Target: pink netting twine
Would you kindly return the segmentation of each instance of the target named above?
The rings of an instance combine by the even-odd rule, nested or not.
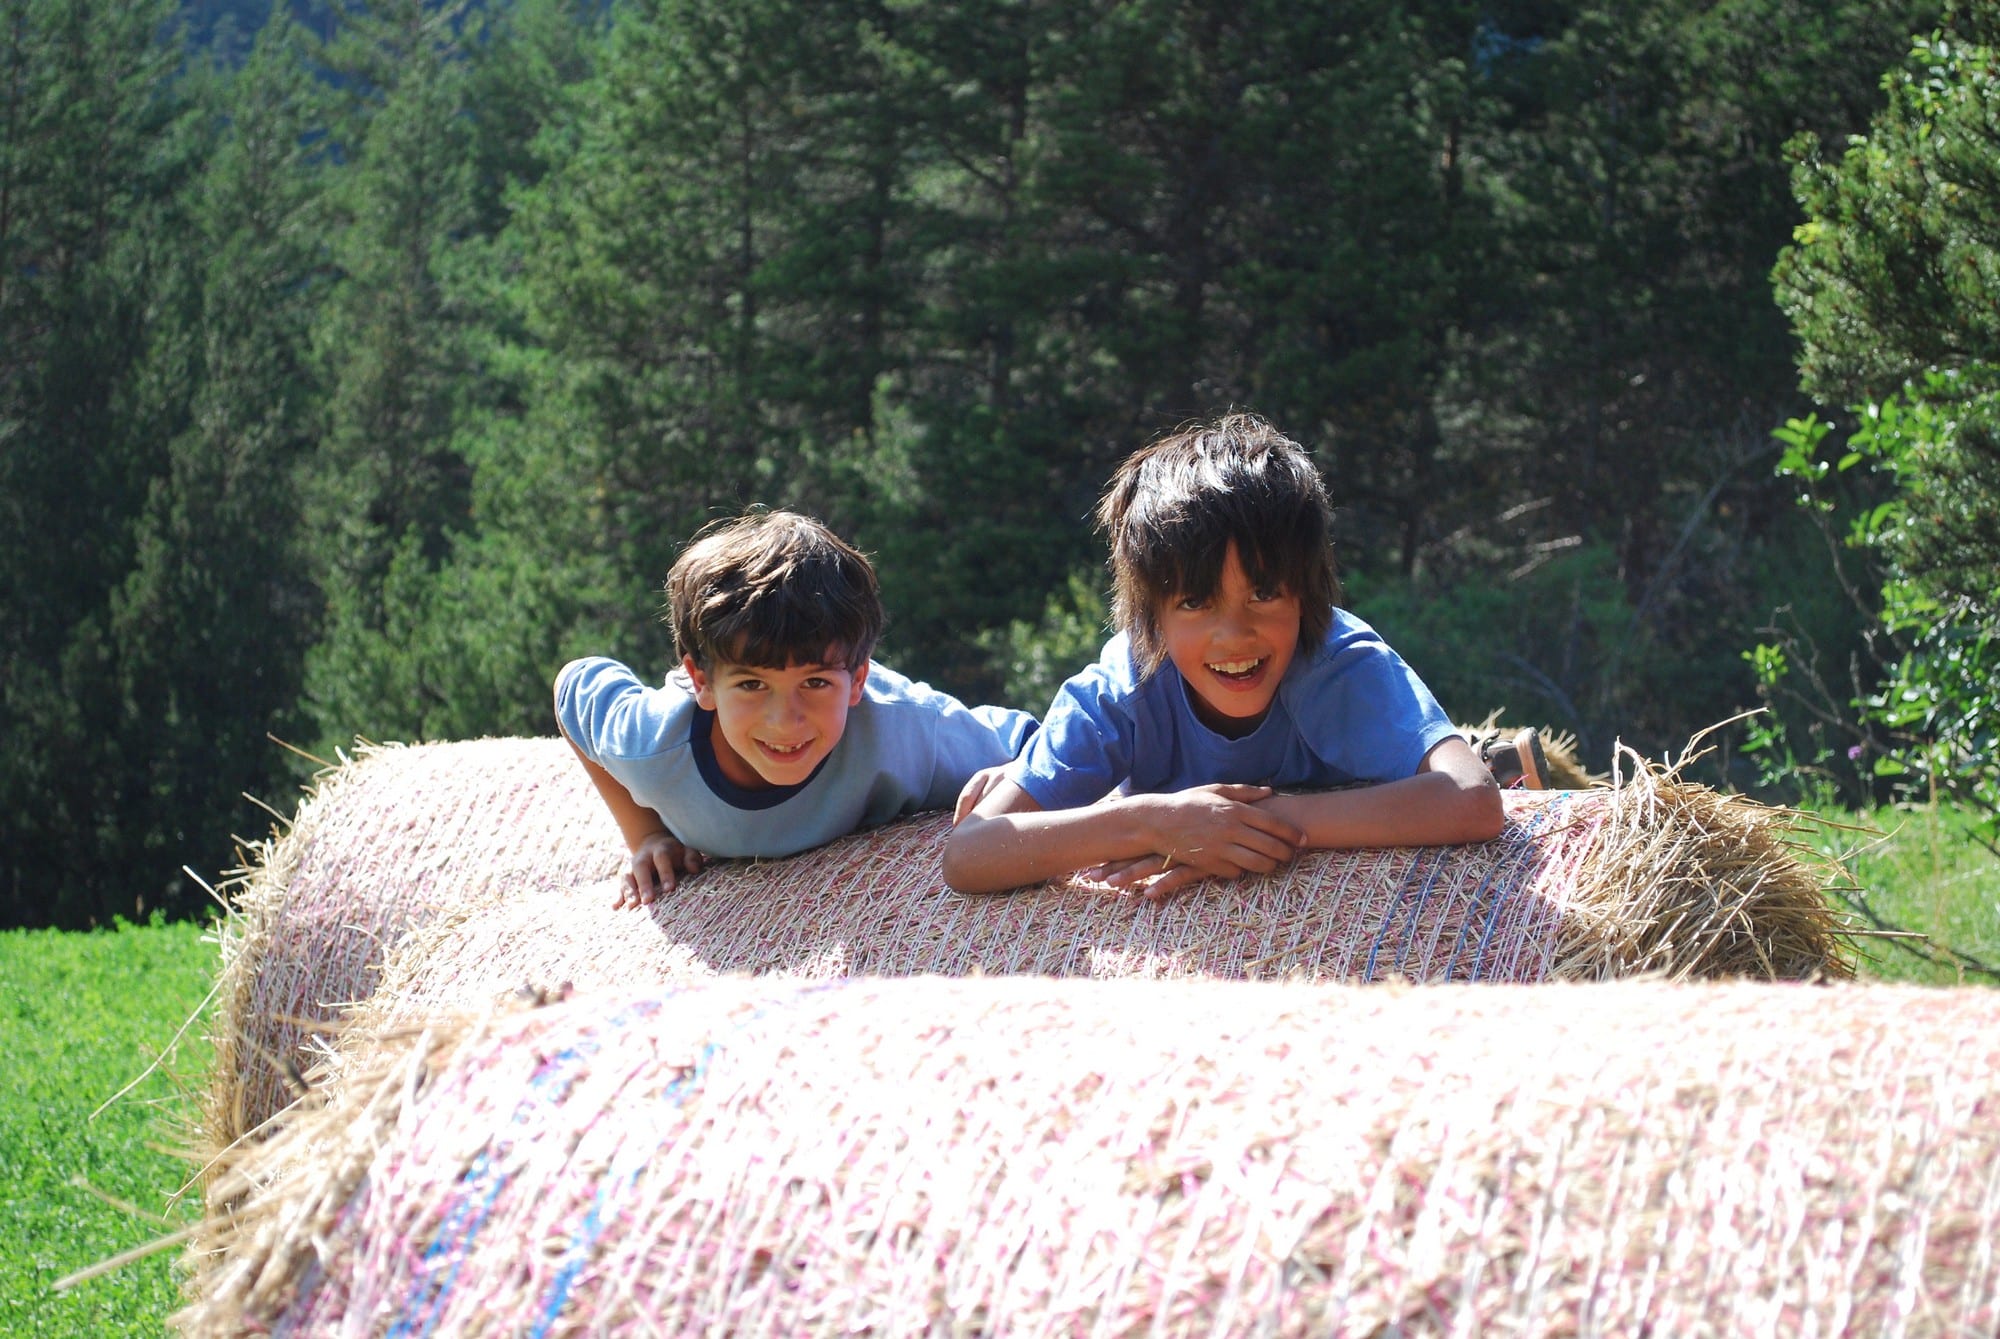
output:
[[[1627,982],[1589,986],[1372,988],[1199,981],[726,979],[666,993],[581,995],[566,1003],[351,1036],[325,1092],[225,1170],[194,1304],[175,1320],[187,1335],[284,1334],[1510,1335],[1992,1334],[2000,1324],[1995,1248],[2000,1212],[2000,994],[1877,987]]]

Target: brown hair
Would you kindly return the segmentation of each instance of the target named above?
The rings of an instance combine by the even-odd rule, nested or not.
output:
[[[868,559],[815,519],[785,511],[756,510],[703,528],[676,560],[666,580],[666,618],[679,652],[707,671],[719,661],[766,668],[818,663],[831,650],[856,671],[868,660],[885,622],[876,575]]]
[[[1239,413],[1181,429],[1138,450],[1120,465],[1100,502],[1096,518],[1110,542],[1115,621],[1129,636],[1141,674],[1151,674],[1165,658],[1157,623],[1159,604],[1169,597],[1211,598],[1218,586],[1229,546],[1234,543],[1249,580],[1260,589],[1281,589],[1299,598],[1301,609],[1300,643],[1309,655],[1324,637],[1340,594],[1331,541],[1330,505],[1323,479],[1305,451],[1255,414]]]

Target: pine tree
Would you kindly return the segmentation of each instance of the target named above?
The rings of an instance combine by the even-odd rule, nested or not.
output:
[[[309,453],[316,390],[306,336],[325,271],[321,219],[322,163],[311,132],[323,125],[303,34],[280,12],[261,33],[245,65],[221,93],[220,136],[187,202],[188,293],[177,314],[163,317],[146,364],[164,422],[176,407],[185,425],[168,441],[166,469],[154,480],[137,527],[133,563],[112,600],[110,630],[129,719],[120,736],[137,783],[127,801],[122,825],[155,867],[228,868],[231,833],[261,830],[243,795],[280,800],[287,758],[268,736],[302,739],[295,703],[320,606],[300,544],[299,466]],[[206,902],[199,889],[176,877],[177,902],[188,909]]]
[[[175,199],[193,152],[172,78],[179,55],[160,39],[173,13],[168,3],[106,5],[80,0],[8,0],[0,6],[0,923],[80,923],[158,903],[161,875],[128,866],[127,808],[146,783],[122,735],[131,711],[119,692],[115,648],[107,628],[108,598],[133,557],[135,520],[162,465],[164,444],[136,411],[136,370],[149,336],[148,295],[171,252]]]
[[[461,6],[427,7],[415,0],[343,9],[340,28],[323,57],[348,102],[331,126],[342,165],[329,184],[333,281],[316,313],[312,335],[317,375],[325,388],[318,446],[306,477],[306,512],[327,605],[325,630],[308,658],[307,693],[322,747],[332,748],[358,735],[413,738],[423,696],[449,690],[426,684],[414,695],[399,684],[391,625],[404,616],[385,603],[392,564],[417,562],[434,569],[448,556],[452,536],[469,526],[470,468],[455,440],[461,390],[473,379],[466,347],[468,314],[446,280],[452,257],[475,221],[475,200]]]

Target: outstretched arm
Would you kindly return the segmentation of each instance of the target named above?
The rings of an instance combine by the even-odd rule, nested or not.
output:
[[[1198,871],[1191,877],[1236,877],[1248,871],[1268,872],[1293,857],[1303,835],[1288,817],[1261,809],[1256,802],[1271,797],[1268,786],[1212,785],[1169,794],[1124,797],[1084,808],[1046,811],[1013,780],[1001,780],[959,821],[947,843],[943,859],[945,878],[954,889],[970,893],[998,892],[1101,864],[1155,855],[1167,867]]]
[[[648,905],[675,887],[679,877],[696,874],[704,867],[705,855],[682,844],[667,828],[657,812],[639,803],[623,784],[569,741],[624,837],[630,856],[616,908]]]
[[[698,873],[706,857],[682,844],[667,828],[657,811],[639,803],[610,772],[587,756],[562,727],[561,694],[563,675],[558,675],[556,686],[558,726],[623,835],[630,857],[615,907],[646,906],[674,888],[680,876]]]
[[[1505,817],[1499,790],[1489,770],[1456,733],[1437,743],[1421,762],[1416,775],[1372,786],[1327,792],[1273,796],[1260,806],[1287,817],[1305,832],[1305,845],[1314,848],[1449,845],[1487,840],[1499,834]]]
[[[1284,818],[1302,834],[1301,848],[1325,849],[1384,846],[1449,845],[1487,840],[1499,834],[1505,817],[1499,790],[1491,774],[1461,737],[1453,734],[1432,748],[1413,776],[1370,786],[1312,793],[1273,795],[1258,802],[1258,809]],[[1141,859],[1120,869],[1109,881],[1123,886],[1142,885],[1148,898],[1165,898],[1206,876],[1194,869],[1169,869],[1154,860]]]

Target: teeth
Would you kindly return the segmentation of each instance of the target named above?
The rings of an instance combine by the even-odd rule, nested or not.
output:
[[[771,752],[782,755],[788,755],[798,753],[808,746],[804,743],[793,746],[785,746],[765,741],[764,747]]]
[[[1246,674],[1258,666],[1261,662],[1260,657],[1251,659],[1225,662],[1211,662],[1209,668],[1223,674],[1234,675]]]

